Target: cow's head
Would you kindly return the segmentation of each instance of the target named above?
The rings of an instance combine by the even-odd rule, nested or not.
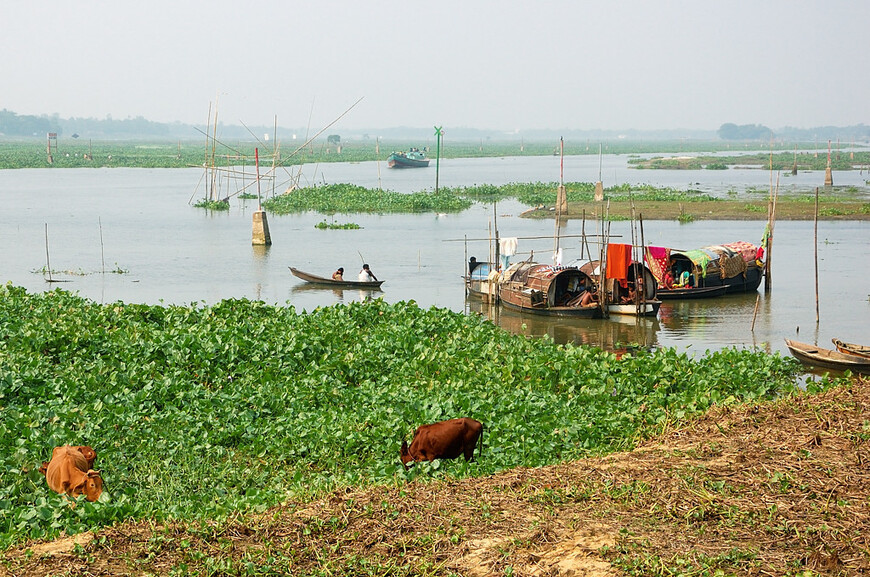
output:
[[[403,440],[400,451],[400,455],[402,463],[406,470],[408,469],[407,463],[413,460],[410,454],[407,442]]]
[[[87,500],[93,502],[97,501],[103,490],[103,481],[99,471],[92,470],[87,471],[82,483],[73,488],[71,495],[74,499],[83,494],[84,494]]]

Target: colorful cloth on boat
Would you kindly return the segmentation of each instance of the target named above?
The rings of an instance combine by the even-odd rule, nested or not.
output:
[[[627,287],[628,279],[628,272],[631,261],[631,245],[627,244],[609,243],[607,249],[606,278],[617,279],[623,288]]]
[[[702,277],[706,277],[707,267],[712,260],[720,258],[718,254],[701,249],[682,252],[680,253],[691,260],[700,270]]]
[[[651,246],[646,249],[644,257],[647,265],[651,272],[658,282],[662,282],[666,273],[669,268],[670,249],[663,247],[653,247]]]
[[[753,244],[743,241],[739,241],[722,245],[722,246],[736,253],[739,253],[744,261],[748,263],[754,261],[758,257],[759,251],[759,247]]]

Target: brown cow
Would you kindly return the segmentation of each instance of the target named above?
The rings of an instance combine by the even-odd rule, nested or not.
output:
[[[94,449],[89,446],[72,446],[71,448],[79,451],[85,458],[87,462],[87,469],[92,469],[97,455]],[[44,475],[46,474],[49,463],[44,461],[38,471]]]
[[[401,452],[401,461],[407,470],[410,461],[431,461],[437,459],[453,459],[463,454],[466,461],[472,460],[474,451],[483,430],[483,424],[471,418],[458,418],[418,427],[414,434],[410,448],[406,442],[402,441]]]
[[[103,491],[103,481],[99,472],[92,469],[93,461],[96,457],[95,451],[89,447],[65,446],[54,447],[51,461],[43,464],[39,471],[44,472],[49,488],[58,493],[66,494],[74,498],[84,494],[88,500],[93,502],[97,500]]]

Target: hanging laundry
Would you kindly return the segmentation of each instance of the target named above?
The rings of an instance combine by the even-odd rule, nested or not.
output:
[[[627,287],[628,280],[627,276],[631,260],[631,245],[627,244],[610,243],[607,247],[606,277],[618,280],[623,289]]]
[[[500,254],[507,257],[515,255],[517,250],[518,240],[516,237],[507,237],[499,240],[499,244]]]
[[[670,249],[663,247],[655,247],[651,246],[646,248],[645,259],[647,265],[655,278],[660,282],[664,281],[665,275],[669,268]]]

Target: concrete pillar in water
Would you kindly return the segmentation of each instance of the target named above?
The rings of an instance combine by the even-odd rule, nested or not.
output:
[[[556,213],[559,215],[564,216],[568,214],[568,207],[566,187],[563,185],[559,185],[557,193]]]
[[[252,240],[253,245],[272,245],[266,213],[262,209],[254,212],[253,215]]]
[[[594,195],[594,201],[603,201],[603,185],[601,181],[597,181],[595,184]]]
[[[833,184],[832,173],[832,169],[829,165],[826,169],[825,174],[825,180],[824,185],[827,186],[832,186]]]

